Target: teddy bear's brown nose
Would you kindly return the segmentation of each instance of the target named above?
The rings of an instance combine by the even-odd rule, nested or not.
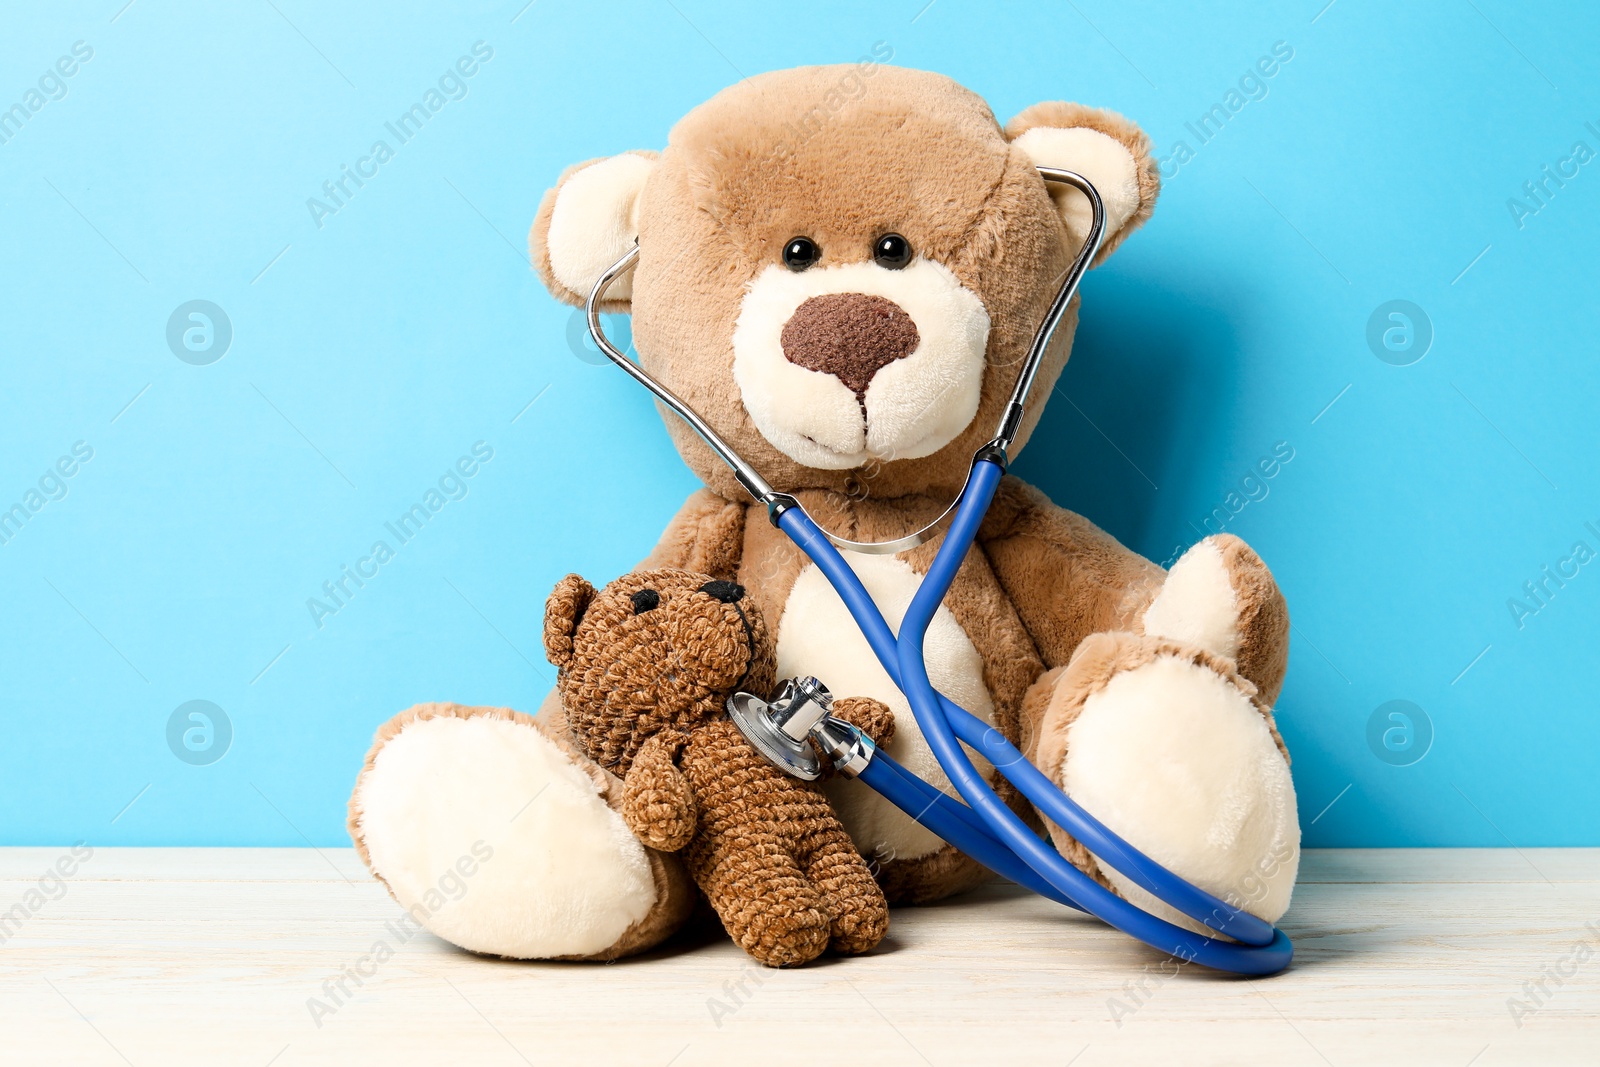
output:
[[[861,398],[879,368],[913,353],[921,339],[913,319],[897,304],[881,296],[858,293],[835,293],[812,297],[800,305],[785,324],[780,340],[786,360],[796,365],[834,375]]]

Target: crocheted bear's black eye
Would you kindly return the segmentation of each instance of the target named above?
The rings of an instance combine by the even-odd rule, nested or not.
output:
[[[786,267],[795,272],[803,271],[813,265],[820,259],[821,250],[809,237],[798,236],[791,239],[786,245],[782,254],[782,259]]]
[[[723,580],[714,580],[706,583],[700,587],[700,591],[708,594],[720,602],[732,604],[743,598],[746,592],[743,586],[731,581]]]
[[[660,594],[655,590],[646,588],[633,593],[630,598],[636,615],[655,609],[660,603]]]

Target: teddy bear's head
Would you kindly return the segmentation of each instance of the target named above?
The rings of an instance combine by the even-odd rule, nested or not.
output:
[[[1028,345],[1088,227],[1089,203],[1077,190],[1047,186],[1036,166],[1076,170],[1097,185],[1109,215],[1102,259],[1150,214],[1158,189],[1157,169],[1145,134],[1116,114],[1067,103],[1035,104],[1002,129],[982,99],[942,75],[865,63],[770,72],[729,87],[679,121],[662,153],[630,152],[573,166],[544,197],[530,237],[533,261],[552,294],[580,305],[600,275],[638,240],[637,268],[610,288],[604,310],[631,311],[634,344],[644,366],[694,407],[782,492],[814,488],[887,496],[959,486],[974,450],[992,436]],[[742,495],[731,475],[692,431],[672,417],[669,429],[685,460],[708,485],[737,500]],[[1075,311],[1062,323],[1041,370],[1016,450],[1031,432],[1070,350]]]
[[[766,695],[775,683],[775,656],[769,632],[758,609],[739,584],[683,570],[664,569],[627,574],[598,591],[576,573],[563,578],[547,601],[543,638],[547,657],[558,669],[558,685],[573,733],[596,762],[618,774],[625,774],[643,741],[664,729],[688,730],[723,713],[726,698],[737,689]]]

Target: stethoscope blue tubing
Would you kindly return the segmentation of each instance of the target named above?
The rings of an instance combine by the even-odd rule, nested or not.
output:
[[[1119,837],[1062,792],[997,731],[935,691],[928,677],[923,650],[925,633],[974,539],[1004,472],[998,462],[980,457],[940,547],[895,636],[854,571],[800,507],[782,510],[777,523],[830,580],[896,686],[904,693],[932,753],[965,801],[964,805],[916,777],[879,750],[860,779],[941,838],[989,868],[1050,899],[1089,912],[1118,929],[1180,959],[1239,974],[1264,975],[1279,972],[1292,961],[1293,947],[1286,935],[1262,919],[1234,907],[1172,873]],[[1149,913],[1104,888],[1046,844],[998,797],[961,747],[962,741],[976,749],[1047,817],[1136,884],[1175,909],[1235,940],[1224,941],[1187,930]]]
[[[991,870],[1048,899],[1081,911],[1082,907],[1041,877],[1019,857],[985,829],[971,810],[917,777],[880,749],[859,776],[860,780],[892,801],[914,819],[932,829],[939,837]]]

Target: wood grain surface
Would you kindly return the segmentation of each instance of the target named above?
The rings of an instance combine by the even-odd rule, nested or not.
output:
[[[0,1064],[180,1064],[633,1064],[655,1067],[729,1063],[1052,1064],[1472,1065],[1600,1064],[1600,849],[1308,851],[1286,928],[1298,946],[1294,967],[1276,978],[1246,981],[1173,964],[1107,928],[999,882],[944,905],[895,911],[889,938],[875,954],[776,973],[753,965],[714,929],[698,931],[647,957],[608,965],[509,962],[470,956],[424,933],[402,941],[394,925],[402,912],[347,849],[96,849],[62,885],[41,878],[67,849],[0,849],[0,915],[13,915],[0,944]],[[334,999],[324,985],[358,966],[372,973]],[[380,963],[370,957],[380,941],[393,952]]]

